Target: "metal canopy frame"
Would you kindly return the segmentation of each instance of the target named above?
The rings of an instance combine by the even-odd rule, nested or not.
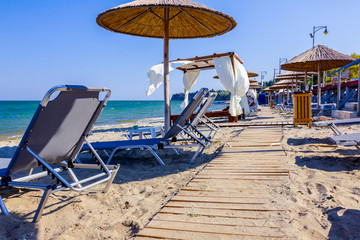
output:
[[[229,52],[227,53],[215,53],[211,55],[205,56],[200,56],[202,57],[197,56],[192,58],[187,58],[185,59],[179,58],[175,60],[170,61],[170,62],[181,61],[193,61],[193,63],[187,64],[183,66],[176,68],[183,71],[185,71],[183,72],[194,70],[203,70],[214,69],[215,67],[213,61],[213,59],[222,57],[227,56],[231,57],[232,62],[234,58],[238,60],[242,65],[244,63],[243,62],[241,58],[234,52]]]

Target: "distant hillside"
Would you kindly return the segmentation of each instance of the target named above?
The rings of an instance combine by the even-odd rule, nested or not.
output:
[[[217,98],[216,97],[215,101],[223,101],[230,100],[230,92],[222,90],[212,90],[209,92],[214,92],[218,93]],[[171,100],[174,101],[182,101],[184,100],[185,94],[183,93],[175,93],[177,94],[173,94]],[[196,92],[191,92],[193,93],[189,93],[189,99],[190,99],[194,96]]]

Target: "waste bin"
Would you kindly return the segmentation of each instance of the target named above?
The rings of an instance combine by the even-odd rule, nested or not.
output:
[[[312,94],[310,93],[297,93],[293,95],[294,119],[294,125],[296,128],[298,124],[306,124],[310,129],[312,121],[311,108],[311,98]]]
[[[271,100],[270,103],[270,108],[274,108],[274,100]]]

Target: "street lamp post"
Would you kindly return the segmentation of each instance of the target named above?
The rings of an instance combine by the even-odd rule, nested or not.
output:
[[[273,82],[274,85],[275,83],[275,81],[276,71],[278,69],[274,68],[274,69]]]
[[[261,76],[261,90],[263,87],[263,82],[264,74],[267,74],[267,71],[261,71],[260,78]]]
[[[279,74],[281,74],[281,65],[282,63],[286,63],[287,62],[287,58],[279,58]]]
[[[325,29],[324,32],[325,35],[328,34],[327,26],[313,26],[313,33],[310,33],[310,36],[313,40],[313,46],[314,48],[315,40],[315,33],[320,30],[323,29]]]

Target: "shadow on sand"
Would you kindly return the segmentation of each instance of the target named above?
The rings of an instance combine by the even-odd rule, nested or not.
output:
[[[110,164],[120,164],[120,168],[112,184],[123,184],[129,182],[139,181],[156,178],[179,173],[199,166],[210,161],[220,152],[222,147],[220,147],[215,151],[210,154],[204,153],[196,159],[192,165],[189,165],[189,161],[194,153],[195,148],[192,151],[179,149],[179,156],[172,149],[158,150],[157,152],[166,165],[162,167],[148,150],[131,150],[121,151],[116,154]],[[19,215],[15,213],[17,209],[8,209],[13,216],[9,217],[0,214],[0,240],[7,239],[38,239],[38,225],[31,222],[36,210],[37,205],[35,205],[24,214]],[[88,194],[87,192],[76,194],[76,196],[69,196],[67,192],[61,191],[54,193],[56,200],[51,204],[46,205],[43,216],[48,215],[60,210],[73,203],[81,200],[81,195]],[[16,188],[0,188],[0,193],[5,201],[14,198],[22,198],[25,193],[29,197],[29,192],[31,198],[40,199],[43,193],[37,190],[20,190]],[[11,157],[15,151],[17,147],[5,147],[0,149],[0,157]],[[80,153],[79,158],[85,163],[92,163],[89,153]],[[88,175],[97,170],[77,169],[73,171],[78,175]],[[49,176],[38,181],[43,182],[50,179]],[[68,179],[69,177],[66,173],[62,173],[62,176]],[[104,160],[108,159],[105,154],[101,154]]]
[[[360,211],[355,209],[345,209],[341,207],[337,207],[328,211],[328,219],[332,224],[331,228],[328,235],[329,240],[352,239],[360,239]]]
[[[295,158],[295,162],[298,166],[302,167],[306,166],[308,168],[317,169],[331,172],[346,171],[351,171],[356,169],[360,169],[360,159],[357,157],[345,157],[323,156],[316,156],[306,157],[298,156]]]

